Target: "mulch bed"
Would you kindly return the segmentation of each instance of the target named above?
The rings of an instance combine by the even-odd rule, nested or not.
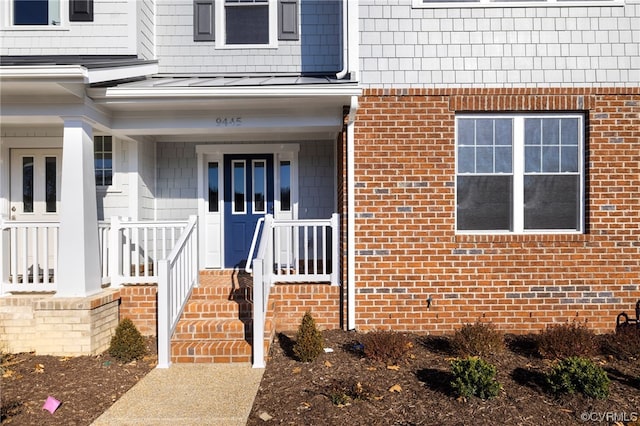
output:
[[[577,395],[555,396],[550,394],[545,383],[545,375],[553,363],[537,356],[532,336],[507,336],[508,350],[485,358],[498,368],[498,381],[504,386],[498,397],[486,401],[473,397],[467,400],[456,398],[451,388],[450,363],[453,357],[446,337],[409,336],[414,344],[409,355],[403,362],[390,366],[367,359],[359,348],[359,333],[336,330],[323,332],[326,347],[334,349],[308,364],[296,361],[292,352],[294,333],[279,334],[272,348],[263,379],[249,418],[248,425],[265,425],[274,424],[297,425],[542,425],[631,424],[640,411],[640,361],[620,361],[611,356],[599,356],[594,358],[605,370],[611,380],[610,396],[603,401]],[[362,397],[336,403],[337,393],[350,393]]]
[[[119,398],[157,365],[157,354],[155,338],[147,338],[148,355],[141,360],[126,364],[122,364],[106,353],[95,356],[63,357],[55,356],[42,356],[29,353],[3,355],[0,372],[2,379],[0,390],[1,407],[0,416],[3,425],[89,425]],[[42,408],[49,396],[61,402],[60,406],[52,413]]]

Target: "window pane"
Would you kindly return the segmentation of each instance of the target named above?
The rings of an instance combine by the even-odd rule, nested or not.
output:
[[[45,191],[46,213],[55,213],[57,209],[56,210],[57,189],[56,184],[57,170],[56,157],[45,157]]]
[[[579,230],[580,224],[579,216],[580,212],[579,202],[580,198],[580,175],[558,175],[552,176],[546,175],[524,176],[524,225],[526,230],[541,229],[552,229]]]
[[[494,120],[490,119],[477,119],[476,122],[476,130],[477,134],[476,139],[476,145],[493,145],[493,139],[494,141],[493,132],[493,128]]]
[[[512,150],[511,146],[505,147],[500,146],[495,148],[495,173],[512,173]]]
[[[529,118],[525,120],[525,145],[541,145],[541,119],[535,119]]]
[[[457,230],[510,230],[512,213],[512,176],[458,176],[457,181]]]
[[[542,155],[540,146],[529,146],[525,148],[525,172],[530,173],[541,172],[541,161]]]
[[[111,136],[94,136],[94,164],[96,180],[96,186],[108,186],[112,184],[113,170],[113,144]]]
[[[234,206],[233,211],[237,213],[241,213],[245,212],[245,193],[246,189],[245,180],[245,165],[244,161],[235,161],[233,164],[233,177],[234,199]]]
[[[253,213],[265,213],[266,211],[265,199],[266,185],[266,163],[263,159],[258,161],[254,161],[253,168]]]
[[[561,119],[561,145],[578,145],[578,140],[579,134],[578,130],[579,120],[577,119]]]
[[[578,159],[578,147],[564,147],[564,145],[561,149],[561,172],[578,172],[578,166],[579,168]]]
[[[48,0],[14,0],[13,10],[14,8],[14,25],[49,25],[49,18],[48,20],[49,9]]]
[[[458,147],[458,173],[475,173],[475,149],[472,147]]]
[[[281,211],[291,211],[291,166],[289,161],[282,161],[280,164],[280,207]]]
[[[513,131],[512,129],[513,125],[511,119],[495,119],[495,145],[507,145],[511,146],[513,138]]]
[[[458,122],[458,132],[457,137],[459,146],[469,145],[470,146],[474,145],[474,135],[475,133],[474,128],[475,124],[475,120],[471,119],[460,119]]]
[[[219,177],[218,162],[208,162],[208,212],[219,212]]]
[[[33,213],[34,209],[33,199],[34,189],[34,157],[23,157],[23,213]]]
[[[269,44],[269,7],[265,5],[256,6],[252,5],[231,6],[227,5],[225,8],[226,16],[226,44]]]
[[[557,173],[559,170],[559,146],[543,146],[543,150],[542,152],[543,158],[542,171],[548,173]]]
[[[480,147],[476,149],[476,173],[491,173],[494,171],[493,162],[493,147]]]
[[[545,118],[542,123],[543,129],[543,145],[555,145],[559,144],[559,126],[560,120],[555,118]]]

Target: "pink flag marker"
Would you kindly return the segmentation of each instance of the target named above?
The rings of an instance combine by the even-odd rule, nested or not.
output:
[[[46,410],[53,414],[61,404],[61,402],[54,398],[53,397],[49,396],[45,402],[42,409]]]

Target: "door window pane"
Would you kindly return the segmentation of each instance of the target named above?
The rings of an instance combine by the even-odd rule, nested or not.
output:
[[[113,144],[111,136],[94,136],[94,164],[96,180],[96,186],[108,186],[112,184],[113,174]]]
[[[218,162],[208,162],[208,212],[219,212],[219,177]]]
[[[266,213],[266,160],[255,160],[253,163],[253,213]]]
[[[246,211],[245,203],[246,197],[246,169],[245,162],[240,160],[236,160],[232,162],[233,176],[233,183],[232,181],[233,189],[233,213],[245,213]]]
[[[57,161],[56,157],[45,157],[45,193],[46,213],[55,213],[57,210],[56,202],[57,200]]]
[[[280,164],[280,211],[291,211],[291,165],[290,161],[281,161]]]
[[[34,211],[34,157],[23,157],[23,186],[22,184],[23,192],[23,213],[33,213]]]

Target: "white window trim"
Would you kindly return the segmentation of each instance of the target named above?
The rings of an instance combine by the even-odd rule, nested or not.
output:
[[[571,1],[544,0],[538,1],[505,1],[487,0],[469,1],[449,2],[445,0],[441,1],[423,2],[423,0],[412,0],[412,7],[418,9],[455,8],[520,8],[524,7],[528,8],[535,7],[602,7],[625,6],[625,0],[606,0],[584,1],[579,0]]]
[[[269,43],[265,44],[226,44],[226,23],[225,4],[224,0],[215,2],[215,17],[216,22],[215,29],[215,41],[217,49],[272,49],[278,47],[278,32],[277,9],[277,0],[268,0],[269,14]]]
[[[13,21],[13,16],[14,0],[2,1],[3,5],[5,18],[1,24],[2,24],[4,30],[27,31],[69,31],[69,0],[58,0],[60,19],[60,23],[56,25],[49,24],[45,25],[15,25]]]
[[[458,155],[458,120],[462,118],[513,118],[513,150],[512,173],[503,173],[504,176],[509,175],[513,176],[513,231],[507,230],[458,230],[458,221],[457,206],[455,210],[455,234],[460,235],[533,235],[566,234],[583,234],[585,230],[585,220],[586,208],[585,189],[586,173],[584,151],[586,143],[585,124],[585,115],[578,113],[525,113],[465,114],[456,114],[455,121],[454,143],[455,147],[455,190],[454,199],[457,205]],[[575,118],[579,118],[578,175],[580,176],[579,203],[580,212],[579,217],[579,229],[550,229],[546,230],[542,229],[528,230],[524,229],[524,211],[515,206],[522,207],[524,202],[524,167],[525,163],[524,154],[524,140],[516,141],[515,135],[524,135],[524,119],[529,118]],[[473,174],[462,174],[467,177]]]

